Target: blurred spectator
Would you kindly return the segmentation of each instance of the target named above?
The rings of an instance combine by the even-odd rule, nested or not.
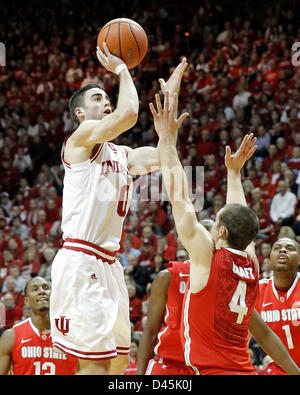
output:
[[[137,359],[138,343],[136,340],[132,340],[130,345],[129,358],[129,364],[122,374],[125,375],[137,375]]]
[[[278,188],[279,192],[275,195],[272,201],[270,209],[270,215],[273,222],[278,224],[282,226],[283,225],[293,225],[293,217],[295,213],[295,207],[297,200],[296,196],[292,193],[288,191],[288,186],[287,182],[282,180],[278,184]]]
[[[119,256],[120,256],[122,266],[125,268],[128,266],[128,260],[127,258],[128,254],[134,254],[136,257],[137,258],[140,256],[141,252],[137,249],[131,247],[131,243],[129,239],[125,239],[122,241],[122,245],[124,250]]]
[[[43,253],[44,262],[41,264],[40,269],[38,274],[39,276],[44,278],[48,281],[51,282],[51,276],[52,264],[56,253],[54,249],[50,248],[46,248]]]
[[[5,306],[6,320],[6,324],[3,329],[5,330],[11,327],[22,319],[22,308],[17,305],[16,305],[13,294],[9,292],[7,292],[2,298],[3,302]]]

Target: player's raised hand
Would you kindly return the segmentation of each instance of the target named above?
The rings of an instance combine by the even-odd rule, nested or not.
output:
[[[185,57],[183,57],[180,62],[171,75],[167,82],[162,78],[159,79],[161,90],[164,95],[167,90],[170,94],[174,93],[177,93],[179,96],[179,92],[182,78],[185,70],[186,70],[187,66],[187,61]]]
[[[246,135],[237,151],[232,155],[230,146],[225,146],[225,164],[228,170],[230,169],[236,171],[238,174],[242,168],[247,160],[251,158],[255,151],[257,147],[255,144],[257,140],[253,133]]]
[[[99,46],[97,46],[96,54],[99,61],[104,68],[116,74],[117,72],[117,66],[122,65],[123,65],[127,68],[126,64],[123,61],[123,60],[118,57],[111,54],[105,42],[103,42],[103,46],[104,52],[102,51],[101,50]]]
[[[172,144],[176,144],[177,136],[177,131],[181,126],[184,120],[190,114],[186,112],[182,114],[177,119],[178,97],[177,92],[170,95],[167,90],[164,95],[164,105],[162,105],[159,94],[155,94],[155,98],[157,110],[156,111],[153,103],[150,103],[149,106],[154,119],[154,123],[155,129],[160,139],[167,141]]]

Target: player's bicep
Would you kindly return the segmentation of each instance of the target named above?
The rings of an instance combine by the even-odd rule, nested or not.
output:
[[[128,157],[128,164],[131,174],[136,175],[141,175],[149,173],[160,169],[160,161],[159,152],[157,148],[151,147],[141,147],[134,149],[127,149]]]
[[[115,110],[113,113],[106,116],[100,120],[87,120],[82,122],[70,138],[74,145],[87,147],[88,148],[92,148],[95,144],[110,141],[117,137],[122,133],[130,128],[134,125],[136,121],[136,117],[128,111],[128,114]]]
[[[8,374],[10,368],[11,360],[11,356],[13,347],[14,337],[14,329],[9,329],[11,330],[7,330],[1,335],[0,340],[0,375],[4,375]]]

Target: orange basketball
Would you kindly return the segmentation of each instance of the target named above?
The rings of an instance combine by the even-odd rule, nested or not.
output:
[[[143,28],[136,22],[130,19],[124,18],[118,18],[107,23],[100,31],[97,40],[97,44],[103,52],[103,47],[102,43],[105,42],[110,52],[114,55],[121,58],[126,64],[129,69],[133,68],[141,62],[145,56],[148,48],[148,38]]]

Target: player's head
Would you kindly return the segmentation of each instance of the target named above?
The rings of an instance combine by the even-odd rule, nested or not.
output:
[[[242,251],[246,249],[247,247],[255,238],[259,229],[259,222],[257,216],[252,210],[245,206],[240,204],[227,204],[217,213],[215,222],[212,228],[211,233],[215,242],[221,239],[226,240],[229,247]]]
[[[271,269],[275,272],[280,273],[278,272],[285,273],[289,272],[295,274],[298,270],[300,262],[300,248],[299,243],[294,239],[285,237],[279,239],[273,244],[270,256],[270,261]]]
[[[51,290],[51,286],[49,282],[45,278],[39,277],[35,277],[29,281],[25,287],[24,292],[25,296],[24,301],[25,305],[29,305],[33,312],[38,312],[49,311],[49,306]]]
[[[112,112],[109,99],[100,83],[95,84],[90,84],[76,91],[72,96],[69,102],[69,106],[71,117],[74,123],[78,125],[85,120],[100,120],[106,115]]]

